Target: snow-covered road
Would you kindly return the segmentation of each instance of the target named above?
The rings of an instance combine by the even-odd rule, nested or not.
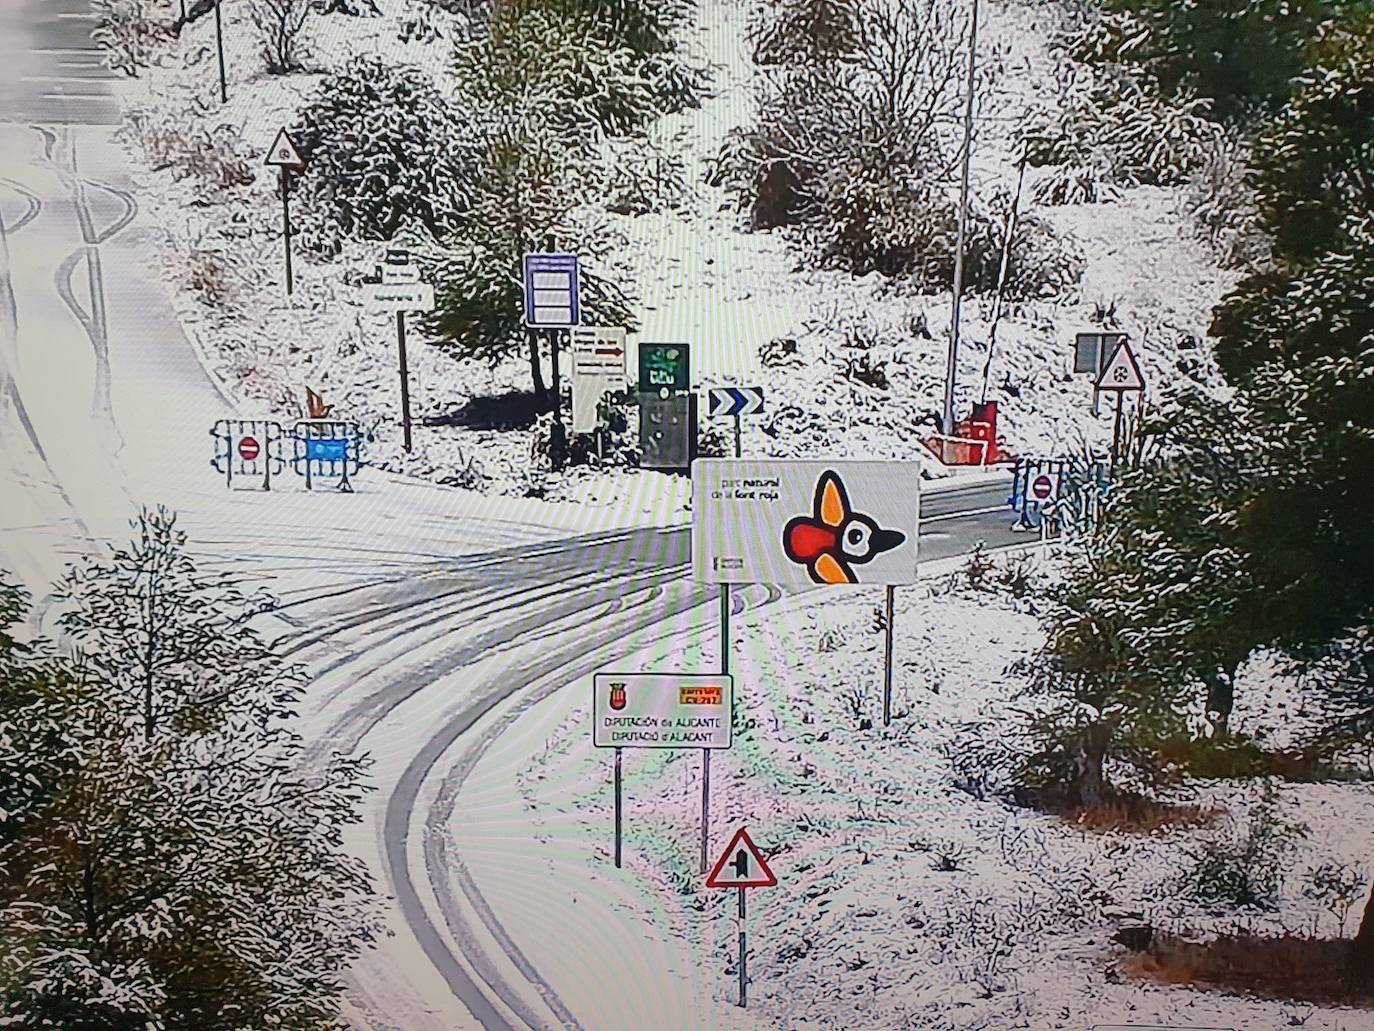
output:
[[[41,592],[71,557],[105,540],[121,539],[137,505],[163,503],[176,510],[197,554],[265,582],[284,599],[282,644],[314,674],[306,722],[319,750],[363,750],[375,758],[376,795],[352,845],[370,858],[389,897],[392,937],[357,964],[350,1016],[370,1028],[602,1026],[580,992],[575,1012],[533,962],[528,923],[512,933],[484,896],[506,886],[479,883],[437,828],[449,820],[464,774],[505,726],[504,717],[584,678],[609,655],[708,630],[714,622],[715,596],[686,578],[690,544],[684,527],[635,526],[641,515],[506,498],[499,501],[364,470],[354,495],[304,491],[292,483],[270,493],[228,492],[209,467],[211,423],[233,410],[179,326],[157,272],[160,229],[141,217],[112,127],[113,104],[83,37],[90,24],[77,0],[4,6],[0,21],[7,62],[0,93],[0,296],[0,564]],[[932,497],[923,548],[928,559],[960,554],[978,539],[1010,544],[1003,483]],[[777,602],[779,591],[757,587],[738,596],[740,607]],[[615,947],[633,949],[634,933],[621,929]],[[494,828],[520,813],[485,814]],[[540,919],[566,921],[564,910],[549,910]]]

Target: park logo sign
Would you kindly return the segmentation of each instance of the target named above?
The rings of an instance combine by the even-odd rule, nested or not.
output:
[[[700,459],[693,464],[693,567],[696,580],[719,584],[746,583],[858,585],[902,585],[916,582],[920,486],[920,464],[900,462]]]

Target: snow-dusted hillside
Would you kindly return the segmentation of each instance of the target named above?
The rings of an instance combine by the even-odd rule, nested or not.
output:
[[[746,454],[915,456],[942,389],[950,311],[949,293],[921,296],[883,278],[808,267],[803,250],[783,232],[746,233],[724,189],[705,184],[707,168],[728,133],[752,118],[755,70],[745,36],[752,8],[743,0],[708,0],[684,40],[686,53],[710,70],[708,99],[651,127],[645,146],[661,147],[689,184],[679,208],[657,214],[607,216],[607,231],[623,236],[614,259],[632,272],[642,339],[690,342],[699,383],[759,383],[768,393],[768,413],[746,424]],[[219,107],[211,19],[195,22],[183,43],[127,90],[127,104],[153,127],[212,129],[241,150],[256,175],[253,184],[216,193],[167,169],[154,170],[131,133],[129,149],[168,238],[165,274],[175,287],[182,320],[232,394],[248,409],[296,415],[307,384],[374,432],[373,460],[441,480],[474,462],[490,491],[521,494],[535,484],[549,495],[605,504],[645,494],[686,501],[681,482],[657,475],[575,469],[560,478],[532,471],[531,434],[420,426],[414,455],[401,453],[394,330],[387,315],[361,311],[357,282],[378,262],[381,244],[350,244],[335,262],[297,261],[297,291],[288,302],[281,285],[280,207],[274,171],[259,164],[278,127],[292,123],[320,75],[263,75],[246,17],[233,5],[225,10],[231,101]],[[1073,333],[1093,328],[1096,311],[1114,308],[1118,324],[1137,340],[1156,396],[1187,376],[1214,383],[1205,354],[1180,348],[1204,336],[1210,310],[1231,281],[1197,240],[1172,191],[1141,187],[1110,203],[1027,211],[1047,219],[1084,262],[1081,283],[1063,296],[1009,305],[990,364],[986,353],[992,298],[967,301],[958,390],[960,411],[981,395],[986,363],[990,398],[1001,401],[1003,431],[1014,452],[1038,455],[1100,447],[1110,434],[1109,417],[1091,418],[1087,380],[1069,375]],[[1061,57],[1049,47],[1059,8],[1009,0],[990,6],[979,53],[991,88],[981,104],[974,158],[975,195],[1015,185],[1014,142],[1019,128],[1054,111]],[[325,16],[313,21],[312,68],[329,69],[362,52],[423,66],[446,82],[452,16],[421,0],[381,0],[381,18]],[[528,373],[519,359],[495,368],[448,359],[413,337],[409,355],[416,420],[450,412],[472,396],[525,385]],[[880,390],[845,374],[847,360],[862,353],[885,366],[889,386]],[[796,355],[778,367],[762,367],[759,348],[776,338],[796,340]],[[439,33],[427,42],[401,40],[403,25],[422,18]],[[223,288],[214,304],[196,281]]]

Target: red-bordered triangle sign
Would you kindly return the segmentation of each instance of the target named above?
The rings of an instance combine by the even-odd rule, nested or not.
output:
[[[736,833],[716,863],[707,880],[707,886],[714,888],[736,888],[777,886],[777,880],[760,851],[750,838],[746,830],[741,828]]]
[[[268,153],[265,164],[301,170],[305,168],[305,162],[295,142],[285,128],[281,128]]]
[[[1142,371],[1127,340],[1123,338],[1104,367],[1095,388],[1102,393],[1114,391],[1125,392],[1143,391],[1145,383]]]

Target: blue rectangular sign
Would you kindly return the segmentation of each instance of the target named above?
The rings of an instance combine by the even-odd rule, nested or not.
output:
[[[348,458],[348,442],[346,438],[330,438],[314,439],[306,438],[306,460],[320,461],[343,462]]]
[[[532,328],[571,328],[580,324],[579,269],[577,256],[570,254],[537,253],[524,255],[524,282],[525,324]]]

